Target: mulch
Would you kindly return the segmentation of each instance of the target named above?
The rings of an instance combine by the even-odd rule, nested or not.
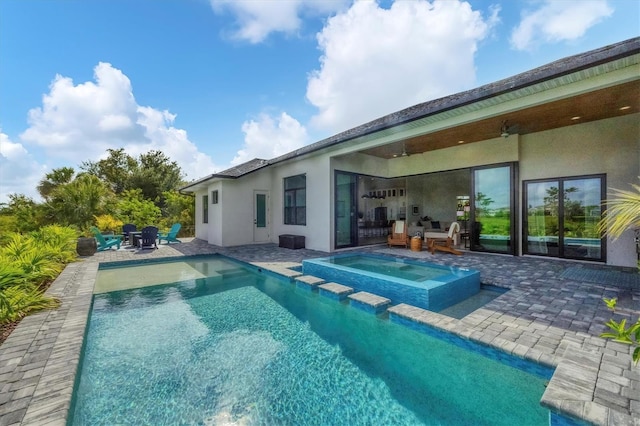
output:
[[[8,338],[12,331],[16,328],[19,323],[19,321],[14,322],[0,325],[0,345]]]

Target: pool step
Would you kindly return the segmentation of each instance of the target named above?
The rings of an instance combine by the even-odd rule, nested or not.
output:
[[[335,283],[326,283],[318,286],[320,294],[335,300],[342,300],[346,299],[349,294],[353,293],[353,288],[339,284]]]
[[[324,279],[309,275],[304,275],[295,278],[295,283],[297,287],[307,290],[312,291],[317,289],[317,286],[326,282]]]
[[[351,294],[347,297],[350,299],[350,305],[370,313],[378,314],[383,312],[389,307],[391,300],[387,298],[383,297],[370,293],[362,291],[357,293]]]

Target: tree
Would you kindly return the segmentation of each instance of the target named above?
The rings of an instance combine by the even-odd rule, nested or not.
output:
[[[48,200],[57,187],[71,182],[75,174],[75,170],[70,167],[64,167],[60,168],[54,169],[46,175],[40,182],[36,189],[45,200]]]
[[[118,203],[119,217],[125,223],[134,223],[139,230],[144,226],[157,224],[161,214],[161,210],[150,200],[145,199],[140,188],[133,190],[127,190],[120,194]]]
[[[177,189],[182,182],[181,169],[175,161],[171,161],[161,152],[152,150],[145,154],[140,154],[139,165],[132,177],[130,188],[139,188],[146,199],[152,200],[161,208],[165,207],[166,203],[163,193]]]
[[[181,223],[181,230],[186,232],[191,236],[195,229],[194,217],[195,219],[195,205],[193,195],[188,195],[182,194],[177,191],[168,191],[163,194],[166,201],[166,205],[163,211],[167,226],[169,226],[174,223]]]
[[[494,200],[482,192],[478,192],[476,196],[475,202],[476,206],[476,214],[477,218],[488,215],[488,210],[490,205],[494,203]]]
[[[96,162],[87,161],[82,163],[81,169],[85,170],[88,173],[96,176],[108,184],[115,194],[119,194],[128,189],[131,189],[131,179],[138,167],[138,162],[132,157],[124,152],[124,147],[116,150],[112,149],[106,150],[109,154],[107,158]]]
[[[22,194],[8,194],[9,202],[2,210],[2,216],[7,218],[12,217],[12,220],[7,219],[2,223],[14,225],[12,229],[2,228],[3,235],[12,232],[24,233],[36,230],[44,223],[44,213],[41,205],[38,205],[33,199]]]
[[[165,206],[164,192],[175,190],[181,184],[182,178],[181,170],[177,163],[172,161],[161,152],[152,150],[145,154],[141,154],[137,160],[124,152],[122,148],[117,150],[109,149],[107,158],[96,162],[84,162],[81,168],[88,173],[96,176],[108,184],[113,192],[118,196],[127,190],[140,189],[144,198],[153,201],[161,208]]]
[[[96,176],[86,173],[80,173],[74,180],[55,189],[46,203],[46,209],[53,222],[63,225],[75,226],[82,230],[86,230],[94,221],[94,216],[113,213],[115,209],[115,202],[113,194],[109,187]]]

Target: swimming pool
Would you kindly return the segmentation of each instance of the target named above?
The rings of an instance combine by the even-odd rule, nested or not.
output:
[[[290,283],[220,257],[149,266],[159,270],[192,269],[206,276],[169,284],[95,294],[70,419],[70,425],[129,424],[369,424],[548,424],[548,412],[538,404],[551,371],[524,372],[504,354],[506,364],[485,347],[484,355],[456,343],[456,339],[426,334],[296,287]],[[123,276],[131,276],[131,268],[118,268]]]
[[[362,254],[345,254],[322,258],[303,260],[303,273],[333,281],[391,299],[393,304],[404,303],[437,312],[467,299],[480,291],[480,272],[470,269],[451,267],[380,255]]]

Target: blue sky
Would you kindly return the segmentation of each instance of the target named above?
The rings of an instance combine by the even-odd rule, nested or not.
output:
[[[272,158],[405,107],[502,79],[567,56],[583,52],[640,35],[640,0],[449,0],[443,1],[243,0],[1,0],[0,5],[0,204],[11,193],[21,193],[40,200],[34,187],[53,168],[68,166],[78,169],[82,161],[104,158],[108,148],[123,148],[134,157],[152,149],[161,150],[180,165],[189,181],[255,158]]]

